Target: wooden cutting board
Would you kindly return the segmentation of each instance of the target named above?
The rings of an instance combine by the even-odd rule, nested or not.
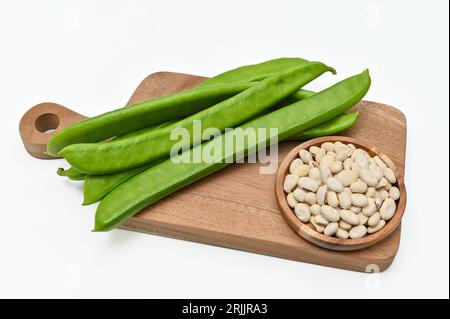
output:
[[[306,242],[290,229],[283,218],[277,206],[274,187],[275,175],[262,175],[258,173],[259,164],[232,164],[226,168],[171,195],[145,209],[121,226],[125,229],[225,247],[289,259],[356,271],[382,271],[388,268],[394,259],[399,247],[400,239],[400,227],[380,243],[360,251],[344,252],[330,251]],[[394,162],[400,175],[404,173],[406,138],[406,119],[400,111],[390,106],[374,102],[362,101],[353,109],[362,112],[358,123],[344,134],[370,142],[386,153]],[[46,158],[44,151],[48,140],[52,133],[43,132],[53,128],[60,129],[86,117],[54,103],[41,103],[30,109],[23,117],[20,124],[20,132],[25,145],[30,154],[39,158]],[[126,105],[193,87],[204,81],[205,77],[169,72],[159,72],[150,75],[142,81]],[[296,145],[301,142],[282,142],[279,146],[279,162]]]

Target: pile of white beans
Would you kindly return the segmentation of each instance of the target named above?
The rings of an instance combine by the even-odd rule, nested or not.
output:
[[[287,195],[287,203],[293,209],[296,216],[304,223],[311,223],[315,230],[325,235],[345,239],[350,238],[354,239],[363,237],[381,230],[394,215],[397,207],[396,202],[400,196],[400,190],[394,185],[397,181],[394,171],[378,156],[371,157],[365,150],[357,148],[352,144],[345,144],[339,141],[334,143],[330,142],[323,143],[321,147],[313,146],[307,150],[303,149],[299,151],[299,156],[290,164],[289,173],[285,178],[283,187]]]

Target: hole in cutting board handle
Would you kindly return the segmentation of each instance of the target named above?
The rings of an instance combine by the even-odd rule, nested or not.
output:
[[[59,126],[60,124],[60,120],[58,116],[52,113],[46,113],[37,117],[35,121],[35,126],[36,130],[42,133],[51,133],[55,131]]]

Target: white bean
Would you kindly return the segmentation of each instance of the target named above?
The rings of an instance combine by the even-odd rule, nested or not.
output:
[[[326,205],[322,205],[324,206],[321,206],[321,212],[324,218],[325,217],[328,221],[333,222],[338,222],[340,217],[338,211],[334,208],[330,206]]]
[[[308,177],[302,177],[298,179],[298,186],[301,188],[312,191],[312,192],[316,192],[319,186],[319,182],[312,178]]]
[[[385,226],[386,222],[385,220],[380,220],[377,225],[376,225],[373,227],[368,227],[368,229],[367,229],[369,234],[371,234],[377,232],[383,228]]]
[[[359,225],[352,228],[349,233],[350,238],[355,239],[361,238],[365,236],[367,232],[367,228],[363,225]]]
[[[400,191],[397,187],[393,186],[395,187],[391,187],[391,189],[389,191],[389,197],[393,199],[395,201],[399,199],[400,197]]]
[[[351,170],[355,172],[355,173],[359,175],[360,170],[362,169],[360,165],[357,163],[353,162],[351,166]]]
[[[302,165],[303,163],[301,159],[299,158],[297,158],[290,164],[289,171],[292,174],[294,174],[294,173],[298,166]]]
[[[320,215],[316,215],[314,218],[315,222],[319,225],[321,225],[326,226],[329,222],[324,216]]]
[[[338,223],[334,222],[335,223],[330,223],[326,226],[324,230],[324,234],[328,236],[333,236],[337,231],[339,227]]]
[[[335,144],[331,142],[326,142],[322,144],[321,147],[323,149],[327,152],[330,151],[334,151],[335,147]]]
[[[343,192],[344,188],[341,182],[335,178],[333,177],[328,177],[327,181],[326,182],[328,189],[330,189],[332,191],[339,193]]]
[[[310,167],[309,174],[308,176],[319,182],[321,182],[321,179],[320,172],[319,168],[315,167],[311,168]]]
[[[344,191],[338,194],[338,198],[340,206],[344,209],[348,209],[350,208],[352,204],[351,197],[347,192]]]
[[[297,203],[297,202],[294,197],[293,193],[289,193],[287,196],[287,202],[289,207],[294,208]]]
[[[320,214],[321,212],[321,206],[318,204],[314,204],[312,205],[311,205],[310,209],[310,213],[315,216]]]
[[[333,191],[328,191],[327,194],[327,204],[332,207],[335,208],[337,208],[339,205],[339,201],[337,196],[335,192]]]
[[[362,208],[362,212],[364,215],[369,217],[373,215],[376,211],[377,210],[375,200],[372,198],[368,198],[368,202],[367,206],[366,206]]]
[[[347,158],[352,154],[352,149],[346,145],[344,144],[336,146],[335,145],[336,159],[336,160],[343,161]]]
[[[360,213],[361,213],[362,209],[361,207],[352,206],[348,209],[351,211],[357,214]]]
[[[305,197],[305,202],[309,204],[309,205],[313,205],[316,204],[316,194],[313,192],[308,192]]]
[[[318,216],[316,216],[310,220],[311,224],[313,225],[317,232],[322,233],[324,232],[324,226],[317,224],[317,221],[316,223],[315,218]]]
[[[323,158],[322,160],[323,164],[327,164],[328,166],[332,166],[331,165],[334,161],[334,157],[332,155],[326,154]]]
[[[367,184],[363,181],[360,179],[358,179],[358,180],[350,185],[350,188],[353,193],[361,193],[361,194],[366,192],[368,188]]]
[[[364,168],[362,168],[359,173],[359,175],[362,181],[366,183],[368,186],[375,187],[378,185],[378,181],[377,177],[373,174],[371,170]]]
[[[316,162],[320,164],[321,161],[326,154],[326,151],[323,149],[321,149],[317,154],[315,157]]]
[[[365,194],[366,197],[374,197],[376,190],[374,187],[368,187],[368,188]]]
[[[382,169],[375,164],[370,164],[369,167],[369,169],[372,173],[377,179],[378,180],[382,178],[383,176],[383,169]]]
[[[308,176],[310,168],[309,165],[305,164],[300,164],[296,169],[293,174],[298,175],[296,176],[303,177]]]
[[[326,183],[327,178],[331,176],[332,174],[331,175],[330,165],[332,164],[333,160],[332,156],[326,155],[321,161],[319,165],[320,172],[321,176],[321,179],[322,183]]]
[[[387,166],[381,158],[377,155],[373,157],[374,160],[378,166],[382,169],[386,168]]]
[[[389,197],[389,193],[384,189],[380,189],[375,193],[377,193],[379,198],[383,201],[388,197]]]
[[[356,152],[354,160],[355,163],[360,164],[358,165],[362,168],[368,168],[369,166],[369,160],[366,154],[360,149],[358,149],[354,152]]]
[[[326,184],[326,182],[327,178],[332,176],[331,172],[329,168],[322,167],[321,169],[320,167],[321,179],[321,183]]]
[[[288,193],[289,193],[294,189],[297,184],[298,178],[296,175],[292,174],[288,174],[285,178],[283,187],[285,192]]]
[[[302,161],[307,164],[314,159],[313,158],[311,154],[311,153],[306,150],[303,149],[299,151],[299,156]]]
[[[310,218],[311,217],[309,208],[306,204],[300,203],[299,203],[295,206],[294,211],[299,220],[303,222],[309,222]]]
[[[354,225],[359,225],[360,221],[357,215],[351,211],[347,210],[341,210],[340,212],[340,216],[343,221],[349,224]]]
[[[387,167],[388,168],[384,168],[383,171],[384,177],[392,184],[396,183],[396,177],[394,172],[391,168]]]
[[[361,213],[357,214],[357,215],[359,219],[359,224],[361,225],[365,225],[368,221],[368,217],[363,214],[364,213]]]
[[[352,164],[353,164],[353,160],[351,158],[347,158],[343,163],[343,169],[347,170],[351,170]]]
[[[327,155],[331,157],[332,157],[333,161],[334,161],[336,157],[336,153],[333,151],[329,151],[325,154]]]
[[[378,197],[376,198],[374,198],[375,205],[377,210],[381,207],[382,203],[382,200]]]
[[[317,146],[312,146],[309,148],[309,152],[314,156],[315,156],[320,152],[321,148]]]
[[[380,210],[381,218],[384,220],[390,220],[394,215],[396,211],[396,205],[395,201],[391,198],[386,198],[380,208]]]
[[[318,188],[316,196],[316,202],[320,205],[324,205],[325,203],[326,196],[327,192],[327,187],[328,186],[324,185]]]
[[[303,189],[299,188],[296,188],[293,193],[293,195],[296,201],[301,202],[305,202],[306,193]]]
[[[350,186],[350,185],[356,181],[358,177],[358,173],[355,172],[351,170],[342,170],[342,171],[338,173],[335,177],[339,180],[344,187]]]
[[[349,235],[349,232],[348,231],[341,228],[339,228],[336,233],[337,234],[335,234],[337,238],[344,239],[348,239]]]
[[[339,227],[343,229],[348,231],[349,230],[350,230],[353,226],[349,224],[342,220],[340,220],[339,223]]]
[[[333,162],[333,163],[330,167],[330,169],[331,173],[336,174],[340,172],[343,168],[343,164],[341,160],[337,160]]]
[[[373,227],[377,225],[381,218],[381,216],[379,212],[377,212],[371,216],[370,217],[368,220],[368,226]]]
[[[382,188],[388,188],[390,184],[391,185],[385,177],[382,177],[379,181],[376,187],[377,189]]]
[[[354,206],[361,207],[361,208],[366,206],[368,204],[368,200],[367,197],[362,194],[353,194],[351,195],[352,205]]]

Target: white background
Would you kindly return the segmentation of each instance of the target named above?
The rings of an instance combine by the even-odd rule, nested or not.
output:
[[[449,297],[449,161],[448,140],[449,128],[448,1],[360,1],[158,1],[2,1],[0,5],[0,100],[2,148],[0,163],[2,168],[0,238],[0,297],[236,297],[308,298],[313,297]],[[81,207],[81,186],[57,177],[55,171],[62,161],[43,161],[32,158],[25,152],[18,133],[18,121],[29,107],[43,101],[55,101],[89,116],[123,106],[138,83],[151,72],[166,70],[210,76],[238,66],[284,56],[297,56],[323,61],[337,68],[340,75],[333,78],[328,74],[317,82],[320,87],[361,71],[365,66],[370,68],[373,84],[366,98],[396,106],[405,113],[408,123],[406,178],[408,201],[403,226],[400,250],[392,266],[382,274],[373,276],[194,243],[118,230],[100,234],[91,232],[95,207]]]

